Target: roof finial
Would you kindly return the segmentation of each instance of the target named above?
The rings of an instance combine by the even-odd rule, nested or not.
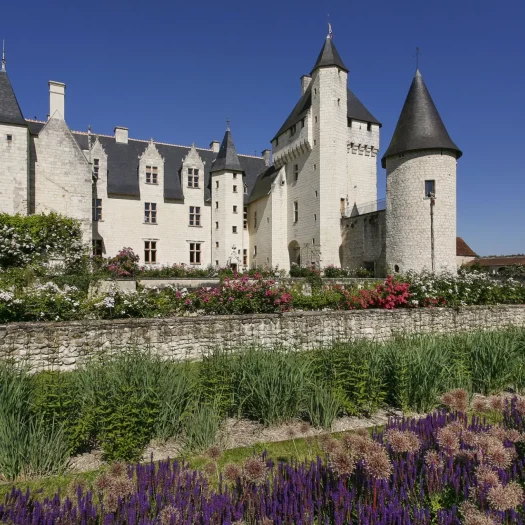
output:
[[[2,58],[1,67],[1,71],[4,72],[6,71],[6,67],[5,50],[5,42],[3,39],[2,44]]]
[[[226,122],[226,131],[230,131],[230,119],[231,118],[227,117]]]
[[[330,22],[328,22],[328,31],[327,38],[332,39],[333,39],[333,34],[332,27]]]
[[[419,69],[419,57],[421,53],[419,47],[416,47],[416,52],[414,56],[416,57],[416,73]]]

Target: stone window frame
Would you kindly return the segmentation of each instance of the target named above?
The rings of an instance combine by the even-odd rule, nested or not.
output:
[[[200,169],[198,168],[187,168],[187,187],[190,188],[199,188],[200,178]]]
[[[98,180],[99,175],[100,163],[100,159],[96,158],[94,159],[93,160],[93,172],[92,174],[94,179],[97,180]]]
[[[248,208],[249,207],[245,206],[243,208],[243,229],[246,230],[248,229]]]
[[[238,207],[237,205],[233,205],[233,213],[236,214],[238,213],[237,209]]]
[[[233,226],[232,227],[232,232],[233,234],[237,234],[238,233],[237,226],[235,225]]]
[[[254,228],[257,228],[257,212],[258,211],[254,210]]]
[[[97,222],[98,222],[103,220],[102,209],[102,199],[97,198],[93,198],[92,201],[92,221]]]
[[[145,202],[144,205],[144,223],[147,224],[157,224],[157,203],[151,202]]]
[[[103,239],[92,239],[92,255],[95,257],[102,257],[103,255]]]
[[[238,193],[237,189],[237,185],[233,185],[233,193]]]
[[[248,264],[248,251],[247,249],[243,249],[243,266],[247,266]]]
[[[158,185],[158,167],[156,166],[148,166],[147,164],[146,168],[145,177],[146,184]]]
[[[298,222],[299,218],[298,205],[298,201],[293,201],[293,223],[295,224]]]
[[[189,245],[190,264],[195,265],[200,265],[202,260],[202,255],[201,242],[190,242]]]
[[[157,264],[157,250],[158,252],[157,240],[149,239],[144,241],[144,260],[145,264]]]
[[[247,195],[248,193],[248,189],[247,184],[244,184],[243,187],[243,194]]]
[[[295,134],[297,130],[297,128],[296,124],[295,124],[290,127],[290,136],[296,135]]]
[[[6,134],[6,141],[10,143],[13,141],[13,135],[11,134]]]
[[[436,192],[436,180],[434,179],[429,179],[424,181],[424,193],[425,197],[423,198],[428,199],[435,198]]]
[[[201,207],[199,206],[190,206],[189,209],[189,226],[192,227],[199,227],[201,226],[200,221],[201,223]]]
[[[299,166],[298,164],[294,164],[294,181],[298,181],[299,175]]]

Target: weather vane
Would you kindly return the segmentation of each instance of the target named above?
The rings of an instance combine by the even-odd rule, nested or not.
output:
[[[2,44],[2,58],[1,67],[1,71],[5,72],[6,71],[6,67],[5,50],[5,42],[3,39]]]
[[[227,131],[231,130],[230,129],[230,119],[228,116],[226,120],[227,127]]]

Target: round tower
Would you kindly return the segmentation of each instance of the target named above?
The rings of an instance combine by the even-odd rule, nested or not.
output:
[[[437,272],[442,271],[456,272],[456,163],[462,153],[451,139],[448,133],[419,71],[417,69],[390,144],[382,159],[382,167],[387,169],[386,212],[386,264],[390,271],[399,272],[428,270]]]

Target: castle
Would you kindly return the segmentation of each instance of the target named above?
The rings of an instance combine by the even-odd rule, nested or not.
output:
[[[5,55],[0,75],[0,211],[11,214],[57,212],[80,220],[85,241],[91,243],[94,255],[114,256],[124,245],[132,248],[145,265],[169,265],[173,264],[230,266],[237,269],[255,266],[270,266],[288,269],[293,264],[355,268],[364,266],[383,276],[388,269],[398,272],[427,269],[456,271],[456,161],[462,154],[447,132],[419,71],[415,75],[393,136],[380,162],[387,173],[386,203],[377,200],[377,159],[381,124],[348,87],[348,71],[329,34],[310,74],[301,76],[301,97],[261,157],[237,154],[231,131],[227,129],[221,144],[214,140],[207,149],[131,139],[127,128],[117,126],[113,136],[70,130],[65,120],[65,83],[49,81],[50,109],[47,122],[24,118],[6,71]]]

